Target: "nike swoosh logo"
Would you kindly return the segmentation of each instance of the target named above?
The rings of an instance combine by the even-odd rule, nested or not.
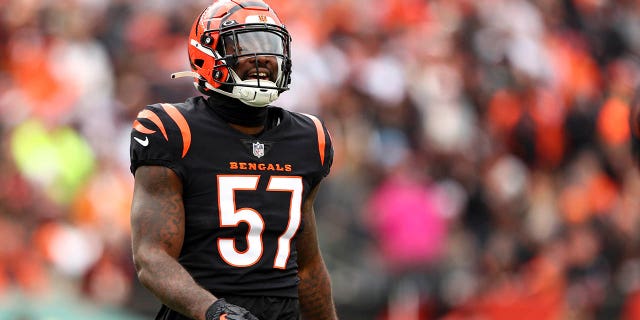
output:
[[[137,137],[134,137],[135,140],[143,146],[148,146],[149,142],[148,138],[146,135],[144,140],[143,140]]]

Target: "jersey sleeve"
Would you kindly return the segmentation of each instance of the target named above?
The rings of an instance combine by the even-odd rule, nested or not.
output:
[[[319,159],[321,167],[320,173],[322,178],[326,177],[330,173],[331,165],[332,167],[334,153],[331,138],[329,131],[322,120],[321,120],[315,116],[308,114],[302,114],[312,120],[315,128],[315,135],[317,139],[317,145],[318,147],[317,152]]]
[[[331,167],[333,162],[334,152],[330,133],[327,127],[322,122],[322,126],[324,133],[325,131],[325,158],[323,164],[322,162],[323,168],[323,176],[327,176],[330,172]]]
[[[171,116],[177,111],[174,106],[162,104],[148,106],[139,112],[132,125],[130,141],[130,157],[131,163],[130,170],[135,176],[135,171],[141,166],[150,165],[154,165],[167,167],[173,170],[180,177],[184,180],[184,170],[181,159],[184,157],[183,147],[185,138],[180,126],[176,122],[175,115]],[[185,120],[182,116],[180,120]]]

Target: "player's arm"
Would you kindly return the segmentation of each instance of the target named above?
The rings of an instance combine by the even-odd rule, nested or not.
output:
[[[298,261],[300,282],[298,289],[300,306],[303,319],[308,320],[332,320],[337,319],[337,316],[332,296],[330,278],[322,257],[318,243],[314,209],[313,205],[319,186],[318,184],[311,192],[309,196],[304,202],[302,210],[304,226],[298,237],[297,242]]]
[[[133,258],[138,277],[141,283],[160,299],[162,303],[174,310],[194,319],[204,319],[206,311],[216,299],[211,293],[199,286],[185,269],[177,261],[183,242],[185,217],[182,196],[182,183],[176,174],[169,168],[158,166],[142,166],[135,171],[135,183],[131,213],[132,240]]]

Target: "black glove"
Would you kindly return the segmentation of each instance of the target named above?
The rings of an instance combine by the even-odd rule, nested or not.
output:
[[[205,316],[207,320],[260,320],[244,308],[236,305],[231,304],[226,302],[224,298],[222,298],[215,301],[207,310]]]

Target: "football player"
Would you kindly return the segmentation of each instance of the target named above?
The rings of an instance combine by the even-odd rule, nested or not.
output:
[[[331,292],[330,280],[318,245],[313,205],[321,180],[329,173],[333,157],[333,149],[329,133],[321,120],[314,116],[293,112],[269,105],[288,89],[291,74],[290,35],[274,11],[261,0],[218,0],[208,7],[195,19],[189,36],[188,55],[192,71],[174,73],[173,77],[192,77],[197,90],[202,93],[181,103],[162,103],[150,105],[139,111],[131,132],[131,170],[136,178],[131,215],[133,257],[139,279],[163,304],[155,319],[258,319],[262,320],[337,319]]]

